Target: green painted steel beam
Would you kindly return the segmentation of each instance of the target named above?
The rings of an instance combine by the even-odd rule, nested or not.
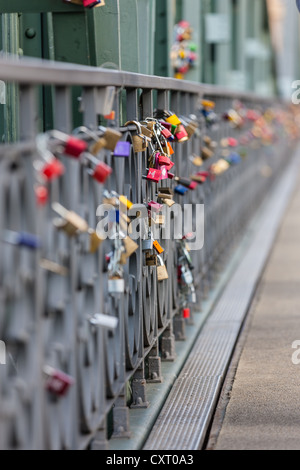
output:
[[[71,4],[64,3],[63,0],[8,0],[0,0],[0,13],[32,13],[55,12],[59,12],[82,11],[83,7],[79,5]]]

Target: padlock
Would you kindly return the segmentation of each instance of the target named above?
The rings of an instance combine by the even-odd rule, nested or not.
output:
[[[163,154],[164,155],[159,154],[158,157],[158,164],[161,166],[169,166],[171,162],[171,161],[169,157]]]
[[[130,157],[131,151],[131,146],[130,142],[124,141],[119,141],[116,146],[113,154],[115,158],[116,157],[123,157],[127,158]]]
[[[194,155],[192,159],[193,166],[194,165],[198,167],[201,167],[203,164],[204,163],[202,158],[200,156],[196,156]]]
[[[158,212],[162,209],[162,205],[154,201],[151,201],[148,203],[148,207],[150,211],[154,212]]]
[[[149,266],[157,266],[157,255],[153,255],[147,254],[146,257],[146,265]]]
[[[126,210],[126,209],[129,210],[133,207],[133,203],[125,196],[121,195],[119,197],[120,206],[121,204],[122,208]]]
[[[42,175],[47,181],[51,181],[63,175],[65,171],[65,167],[64,166],[58,159],[54,158],[50,161],[51,162],[46,163],[41,170]]]
[[[191,286],[190,291],[188,295],[188,299],[187,299],[189,303],[196,304],[197,302],[197,296],[195,291],[194,286]]]
[[[159,263],[159,264],[157,267],[157,278],[158,282],[161,282],[165,280],[169,279],[169,277],[167,269],[165,265],[161,256],[157,256]]]
[[[168,143],[167,141],[166,146],[167,147],[163,147],[163,149],[168,156],[171,157],[175,153],[169,141]]]
[[[178,126],[182,123],[181,122],[177,115],[176,114],[172,114],[168,116],[165,120],[167,123],[172,124],[172,125],[177,127]]]
[[[125,283],[124,279],[119,277],[120,276],[112,276],[114,277],[110,277],[108,281],[108,292],[111,294],[120,294],[124,293],[125,289]]]
[[[173,135],[168,129],[164,128],[161,131],[161,135],[166,139],[169,141],[174,141],[174,137]]]
[[[76,138],[78,137],[71,136],[59,131],[55,130],[49,132],[49,135],[55,139],[56,139],[61,142],[64,143],[63,152],[64,154],[75,158],[79,158],[82,153],[88,150],[88,143],[83,140]]]
[[[72,385],[73,386],[75,382],[73,378],[65,373],[59,370],[57,370],[49,366],[45,366],[43,370],[45,375],[47,376],[46,385],[46,389],[54,395],[60,397],[64,397],[67,393]]]
[[[103,242],[105,240],[100,237],[98,235],[93,229],[89,229],[88,232],[90,239],[89,252],[91,253],[95,253],[98,249],[99,247]]]
[[[88,8],[92,8],[96,6],[98,3],[102,3],[98,1],[100,0],[83,0],[83,6]]]
[[[25,232],[16,232],[8,230],[5,230],[4,235],[2,239],[3,242],[17,246],[21,247],[25,247],[32,250],[36,250],[42,247],[42,245],[41,241],[39,237],[33,234]]]
[[[147,180],[157,183],[161,180],[162,172],[161,170],[157,170],[153,168],[150,168],[146,177]]]
[[[123,241],[125,249],[125,253],[124,254],[126,258],[129,258],[131,256],[138,250],[139,246],[137,243],[128,236],[123,240]]]
[[[230,165],[225,159],[221,159],[211,166],[211,170],[213,174],[218,175],[220,175],[227,171],[229,169]]]
[[[188,193],[188,188],[182,185],[179,185],[175,187],[175,193],[176,193],[180,195],[185,195],[187,191]]]
[[[149,239],[143,240],[142,241],[142,251],[151,251],[153,248],[153,241],[150,237]]]
[[[171,188],[165,187],[160,187],[159,189],[158,187],[158,192],[163,195],[171,196],[171,198],[174,194],[174,192]]]
[[[89,227],[86,221],[74,212],[66,209],[59,203],[56,202],[52,204],[52,209],[59,214],[63,218],[54,221],[55,226],[59,229],[63,230],[70,236],[74,236],[78,232],[88,232]]]
[[[153,243],[153,248],[157,251],[159,255],[163,253],[164,251],[164,250],[161,245],[160,245],[158,241],[154,240]]]
[[[154,220],[155,224],[160,225],[165,225],[165,216],[162,214],[156,214],[155,218]]]
[[[51,261],[47,259],[42,259],[39,264],[41,268],[52,273],[63,276],[67,276],[69,272],[68,269],[63,266],[62,266],[57,263]]]
[[[185,319],[189,319],[190,317],[190,309],[188,308],[184,308],[182,312],[183,318]]]
[[[102,184],[104,184],[108,178],[112,173],[112,168],[103,162],[99,162],[94,169],[92,173],[92,177],[98,182]]]
[[[186,178],[178,177],[176,177],[174,178],[176,182],[180,185],[187,187],[185,188],[190,188],[191,183],[192,183],[190,179]]]
[[[189,140],[188,134],[183,125],[179,125],[175,133],[175,136],[177,140],[179,143],[183,143]]]
[[[35,185],[34,190],[35,192],[36,202],[38,206],[44,206],[48,203],[49,197],[49,193],[47,188],[41,185]]]
[[[199,175],[195,174],[196,175],[191,175],[191,180],[198,183],[202,184],[205,183],[206,179],[204,176]]]
[[[190,121],[185,127],[186,132],[188,133],[188,137],[190,138],[194,135],[196,131],[199,127],[198,123],[193,121]]]
[[[161,175],[160,179],[161,181],[169,179],[168,178],[168,170],[166,166],[162,166],[161,169]]]
[[[135,121],[129,121],[124,125],[127,126],[133,124],[136,126],[137,130],[137,135],[132,136],[133,148],[135,153],[139,153],[145,151],[147,151],[146,150],[148,146],[148,139],[144,134],[143,136],[141,125],[139,122]]]
[[[105,141],[105,148],[113,152],[114,152],[118,142],[119,142],[122,137],[122,133],[118,131],[115,129],[109,128],[105,128],[101,126],[100,125],[99,130],[103,132],[102,139],[106,140]]]
[[[184,266],[182,266],[181,269],[181,278],[186,285],[192,285],[194,281],[193,276],[190,270],[191,269],[188,269]]]
[[[106,146],[106,140],[103,138],[99,138],[90,148],[89,150],[92,155],[97,156],[101,150],[105,148]]]
[[[213,157],[214,153],[212,150],[207,147],[203,147],[201,151],[203,161],[204,160],[205,160],[209,159]]]
[[[172,207],[175,203],[176,202],[172,199],[163,199],[164,205],[165,203],[168,207]]]

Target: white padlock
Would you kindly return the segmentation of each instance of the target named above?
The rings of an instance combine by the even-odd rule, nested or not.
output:
[[[190,285],[193,284],[194,280],[193,281],[193,276],[190,270],[184,267],[181,268],[182,278],[186,285]]]
[[[120,278],[112,278],[108,280],[108,291],[110,294],[117,293],[124,293],[125,289],[125,283],[124,279]]]

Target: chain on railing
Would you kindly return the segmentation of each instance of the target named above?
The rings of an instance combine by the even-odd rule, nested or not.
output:
[[[14,62],[1,60],[0,80],[18,83],[20,141],[0,146],[0,298],[0,337],[6,353],[5,365],[0,365],[0,449],[106,449],[108,439],[130,436],[128,410],[148,407],[147,384],[162,382],[161,361],[175,361],[175,342],[185,339],[185,326],[201,308],[201,302],[207,295],[247,223],[288,161],[298,134],[292,109],[279,102],[186,82],[82,67],[34,62]],[[36,88],[40,85],[53,85],[55,128],[42,134],[38,129]],[[181,229],[181,237],[175,237],[178,228],[176,216],[168,218],[171,211],[185,206],[193,209],[191,231],[204,233],[204,244],[191,251],[192,238]],[[81,126],[74,129],[71,110],[71,87],[82,86],[80,105],[82,116]],[[195,210],[198,204],[204,205],[204,223]],[[131,391],[129,403],[127,395],[129,382]]]

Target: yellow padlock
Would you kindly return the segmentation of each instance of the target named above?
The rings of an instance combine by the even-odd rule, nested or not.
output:
[[[175,126],[179,126],[181,123],[181,122],[176,114],[174,114],[172,115],[167,118],[166,117],[166,122],[167,122]]]

